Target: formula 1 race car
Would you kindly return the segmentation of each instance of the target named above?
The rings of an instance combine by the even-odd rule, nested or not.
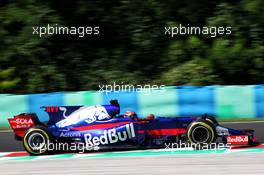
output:
[[[119,115],[120,111],[120,107],[117,100],[111,100],[109,105],[83,106],[50,106],[42,107],[49,116],[48,123],[40,122],[36,114],[32,113],[23,113],[8,119],[11,126],[15,134],[15,138],[22,141],[26,151],[32,155],[38,155],[47,154],[52,152],[47,145],[53,143],[73,143],[78,144],[83,143],[84,148],[94,149],[94,150],[105,147],[110,148],[120,147],[127,148],[131,147],[138,148],[163,148],[165,143],[180,143],[209,144],[219,142],[228,144],[251,145],[255,143],[255,139],[253,135],[254,130],[236,130],[224,127],[218,124],[215,118],[205,115],[201,117],[156,117],[152,114],[144,119],[139,119],[134,112],[128,111],[123,115]]]

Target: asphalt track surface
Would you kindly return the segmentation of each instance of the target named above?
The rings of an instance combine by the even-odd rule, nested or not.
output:
[[[18,174],[70,174],[90,174],[94,175],[109,174],[138,174],[136,175],[150,174],[202,174],[264,174],[264,149],[258,149],[258,151],[230,152],[218,153],[194,154],[192,152],[181,154],[162,154],[162,152],[158,152],[152,155],[148,154],[138,155],[138,153],[134,153],[134,157],[130,155],[133,153],[120,153],[125,156],[113,156],[113,153],[105,153],[112,156],[101,156],[100,158],[101,153],[94,157],[88,154],[88,158],[83,158],[84,154],[79,157],[73,159],[66,155],[59,155],[60,158],[47,159],[41,156],[30,160],[30,156],[26,156],[26,160],[20,159],[9,160],[10,158],[0,160],[0,175],[5,174],[13,175]],[[245,122],[241,123],[225,123],[221,125],[236,129],[255,129],[255,135],[260,142],[264,142],[264,136],[263,132],[264,128],[264,122]],[[14,140],[12,132],[0,132],[0,152],[24,150],[23,149],[20,142]]]
[[[88,174],[95,175],[110,174],[114,175],[121,174],[125,174],[129,175],[131,174],[144,175],[163,174],[161,175],[174,174],[239,174],[237,175],[246,174],[264,174],[263,159],[264,161],[264,152],[260,153],[238,153],[221,154],[206,154],[194,155],[152,156],[130,157],[98,158],[100,159],[70,159],[48,160],[24,161],[0,161],[0,166],[1,168],[0,175],[6,174],[10,175],[21,174],[61,174],[65,175],[78,174]]]
[[[236,122],[222,123],[223,126],[235,129],[251,129],[255,130],[255,135],[259,142],[264,143],[264,121],[258,121],[256,122]],[[0,131],[0,152],[22,151],[24,150],[24,149],[21,142],[14,139],[14,135],[12,131]]]

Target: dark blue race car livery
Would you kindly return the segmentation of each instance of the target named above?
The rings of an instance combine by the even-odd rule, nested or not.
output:
[[[136,117],[130,118],[119,115],[120,111],[120,107],[117,100],[112,100],[109,105],[83,106],[50,106],[42,107],[49,116],[49,121],[45,123],[39,121],[38,116],[33,113],[23,113],[8,119],[11,126],[14,131],[16,139],[21,140],[26,151],[32,155],[38,155],[50,153],[50,150],[46,149],[48,143],[83,143],[88,150],[103,148],[159,148],[164,147],[164,143],[180,143],[209,144],[219,142],[219,140],[224,143],[243,145],[250,145],[256,143],[253,134],[254,130],[237,130],[224,127],[218,124],[215,118],[206,115],[199,117],[163,117],[151,115],[144,119],[140,119]]]

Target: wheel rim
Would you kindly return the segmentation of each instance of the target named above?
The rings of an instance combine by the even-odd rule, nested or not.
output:
[[[206,127],[202,126],[198,126],[194,128],[192,132],[192,138],[193,142],[198,143],[205,143],[209,140],[210,136],[209,131]]]
[[[44,152],[43,148],[44,149],[45,149],[46,141],[45,137],[40,133],[34,133],[30,135],[28,139],[28,144],[31,149],[37,152]]]

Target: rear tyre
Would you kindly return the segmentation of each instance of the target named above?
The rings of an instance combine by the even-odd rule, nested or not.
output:
[[[187,137],[189,142],[196,144],[210,144],[215,142],[217,136],[216,133],[214,125],[210,122],[206,120],[200,119],[198,120],[193,122],[188,126],[187,131]]]
[[[49,153],[48,146],[48,144],[52,142],[52,138],[51,136],[45,127],[39,126],[35,126],[28,129],[23,138],[23,145],[25,149],[29,154],[34,155],[41,155]]]
[[[219,125],[218,121],[213,117],[211,116],[207,116],[206,119],[206,121],[208,121],[215,125]]]
[[[209,114],[205,114],[202,116],[197,118],[197,120],[198,120],[202,119],[210,122],[215,125],[219,125],[218,121],[213,117],[208,115]]]

